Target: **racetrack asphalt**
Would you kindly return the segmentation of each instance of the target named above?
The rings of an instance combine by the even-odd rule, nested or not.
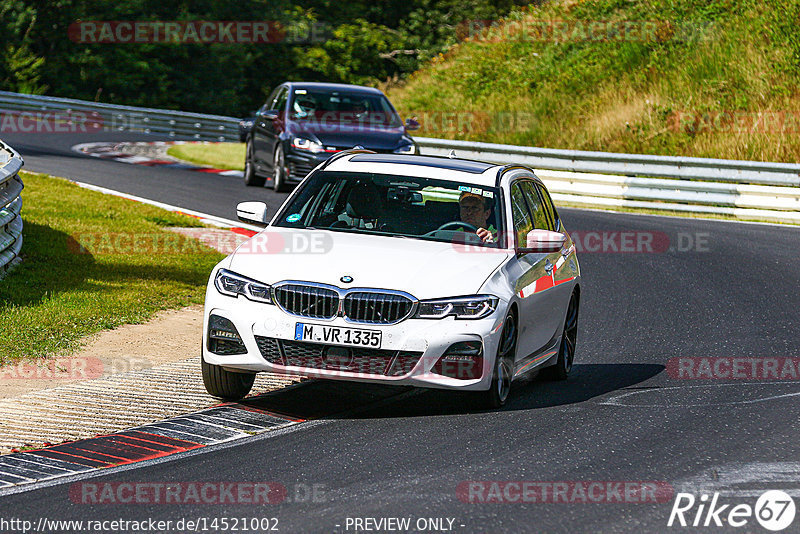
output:
[[[667,527],[675,495],[663,502],[582,502],[573,495],[568,502],[463,502],[457,490],[471,481],[542,481],[571,483],[648,481],[696,495],[720,492],[720,504],[754,504],[760,492],[781,488],[800,502],[800,423],[797,414],[800,378],[779,380],[727,379],[681,380],[667,370],[672,358],[696,357],[753,358],[798,356],[797,314],[800,307],[800,228],[565,209],[560,212],[569,231],[584,233],[584,245],[597,245],[590,232],[608,241],[601,251],[580,253],[583,283],[576,364],[566,383],[552,383],[530,378],[514,385],[508,405],[497,412],[478,411],[464,395],[438,391],[398,390],[397,395],[341,412],[329,408],[319,420],[232,443],[96,474],[82,482],[275,482],[287,488],[287,499],[278,504],[81,504],[70,499],[71,479],[37,485],[16,494],[0,494],[0,518],[110,520],[277,517],[280,532],[357,532],[353,518],[412,518],[451,518],[454,532],[659,532],[670,531],[765,532],[752,516],[745,527]],[[109,133],[93,135],[4,135],[3,140],[23,154],[26,170],[44,172],[231,219],[240,200],[263,200],[274,210],[285,197],[270,190],[246,188],[241,179],[98,160],[69,151],[79,142],[157,140],[154,136]],[[655,253],[613,252],[621,231],[668,237],[671,248]],[[292,389],[290,408],[300,416],[317,413],[336,398],[321,399],[308,384]],[[358,384],[341,385],[341,398],[358,396]],[[260,401],[267,407],[286,404],[280,393]],[[800,532],[798,517],[785,532]],[[305,498],[314,486],[318,498]],[[694,520],[696,505],[685,518]]]

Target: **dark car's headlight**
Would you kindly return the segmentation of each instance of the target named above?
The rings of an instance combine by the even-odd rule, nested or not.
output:
[[[263,303],[273,304],[271,297],[271,288],[270,286],[242,276],[224,269],[220,269],[217,274],[214,281],[214,285],[221,294],[233,297],[242,295],[251,300]]]
[[[456,319],[479,319],[487,316],[494,312],[499,304],[499,298],[487,295],[472,296],[449,299],[425,300],[419,302],[415,318],[428,319],[439,319],[453,315]]]
[[[409,145],[404,145],[394,150],[393,152],[399,154],[412,154],[410,155],[416,154],[416,146],[413,144],[407,144]]]
[[[319,153],[324,151],[324,147],[319,143],[306,138],[299,137],[295,137],[292,141],[292,147],[302,150],[309,151],[313,153]]]

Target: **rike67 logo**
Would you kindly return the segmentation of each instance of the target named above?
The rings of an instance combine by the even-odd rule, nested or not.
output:
[[[762,494],[757,500],[754,507],[747,503],[723,504],[719,502],[720,493],[714,493],[712,497],[704,493],[698,499],[691,493],[677,493],[668,521],[667,526],[717,527],[728,526],[737,528],[748,526],[753,518],[764,528],[771,531],[782,531],[792,524],[795,518],[796,510],[793,498],[784,491],[776,490],[769,490]]]

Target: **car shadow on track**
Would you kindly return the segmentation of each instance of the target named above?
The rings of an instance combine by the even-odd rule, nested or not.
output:
[[[357,419],[448,415],[471,413],[485,411],[474,394],[462,392],[323,380],[314,380],[296,387],[252,397],[241,403],[246,406],[285,414],[304,419]],[[560,382],[549,382],[534,378],[527,378],[514,383],[508,400],[502,411],[543,409],[558,406],[578,404],[615,391],[636,386],[659,374],[666,368],[662,364],[575,364],[568,380]]]

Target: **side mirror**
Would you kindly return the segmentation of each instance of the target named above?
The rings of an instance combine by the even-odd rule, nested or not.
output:
[[[420,128],[420,123],[416,120],[415,116],[414,118],[408,118],[405,122],[405,128],[410,131],[417,130]]]
[[[237,216],[240,221],[261,226],[266,226],[269,221],[267,215],[267,206],[264,202],[251,201],[249,202],[242,202],[237,205]]]
[[[567,239],[566,234],[547,230],[539,229],[535,229],[527,234],[526,245],[524,248],[517,248],[517,252],[524,253],[548,253],[560,251]]]
[[[260,111],[256,114],[261,120],[268,121],[276,120],[279,115],[279,110],[266,110],[264,111]]]

